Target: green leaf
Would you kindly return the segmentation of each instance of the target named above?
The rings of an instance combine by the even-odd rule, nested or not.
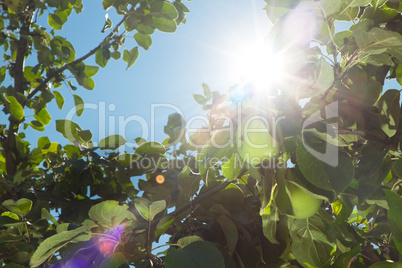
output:
[[[102,67],[102,68],[106,66],[109,59],[109,57],[107,57],[107,52],[105,51],[109,51],[108,48],[99,48],[95,53],[95,60],[98,65]]]
[[[107,10],[112,6],[115,0],[103,0],[102,3],[104,9]]]
[[[264,0],[267,4],[265,8],[268,17],[272,23],[274,23],[283,16],[285,15],[295,7],[299,2],[299,0],[288,0],[284,1],[270,0]]]
[[[101,32],[103,33],[108,29],[112,28],[112,24],[113,26],[112,22],[109,17],[107,13],[105,16],[105,23]]]
[[[158,17],[162,17],[170,20],[174,20],[178,18],[178,14],[177,10],[173,4],[168,2],[166,2],[164,1],[161,5],[157,4],[155,5],[151,5],[151,9],[152,15]]]
[[[152,40],[150,36],[139,32],[135,34],[134,37],[138,45],[139,45],[145,49],[146,50],[150,49],[149,48],[152,44]]]
[[[393,170],[398,177],[401,178],[402,178],[402,157],[398,158],[394,163],[393,166]]]
[[[47,148],[49,147],[51,143],[49,138],[47,137],[41,137],[38,139],[37,146],[38,148],[42,149]]]
[[[180,238],[177,242],[178,246],[179,244],[181,248],[183,248],[190,244],[194,242],[200,241],[204,241],[201,237],[196,235],[191,235],[193,236],[188,236]]]
[[[88,142],[91,141],[92,137],[92,134],[90,130],[84,130],[82,131],[78,131],[78,135],[84,142]]]
[[[98,73],[99,68],[100,67],[96,66],[85,65],[85,67],[84,72],[87,77],[91,77],[95,75],[96,75],[97,71]]]
[[[331,158],[338,158],[337,166],[333,167],[324,162],[320,159],[312,155],[305,147],[306,146],[317,152],[322,152],[323,150],[321,146],[311,147],[307,144],[298,143],[296,154],[299,167],[306,179],[318,187],[327,190],[333,191],[338,194],[342,192],[347,187],[354,177],[354,169],[352,161],[347,155],[339,151],[335,145],[335,150],[330,149],[326,152],[331,151],[335,153]],[[330,144],[325,144],[329,147],[334,146]]]
[[[156,215],[161,212],[166,208],[166,201],[164,200],[160,200],[158,201],[152,202],[149,207],[149,219],[152,220],[153,220]]]
[[[127,17],[127,18],[124,22],[124,26],[127,32],[130,32],[137,28],[137,27],[139,24],[139,19],[138,17],[134,15],[131,15]]]
[[[61,110],[64,104],[64,99],[62,95],[57,91],[53,91],[53,93],[55,97],[58,108]]]
[[[193,97],[196,102],[201,105],[205,105],[206,104],[208,100],[204,96],[197,94],[193,94]]]
[[[15,201],[11,199],[10,199],[3,202],[2,205],[3,206],[12,212],[16,214],[21,217],[23,217],[31,211],[32,205],[33,202],[31,200],[24,198]]]
[[[348,7],[354,7],[365,6],[369,4],[370,4],[371,0],[344,0],[344,2],[348,4]]]
[[[166,150],[164,146],[161,144],[157,142],[145,142],[147,143],[142,143],[135,151],[136,154],[161,154],[161,155],[165,154]]]
[[[153,17],[152,18],[156,28],[157,29],[162,32],[173,33],[176,31],[177,27],[176,22],[173,20],[163,18]]]
[[[175,218],[172,216],[167,216],[163,218],[158,222],[158,223],[155,230],[155,237],[159,237],[160,236],[167,230],[168,230],[172,223],[174,222]]]
[[[227,245],[231,254],[234,254],[235,249],[236,249],[238,238],[238,232],[236,224],[234,223],[232,219],[227,216],[223,214],[222,214],[218,216],[217,220],[221,227],[224,233]]]
[[[261,216],[262,220],[263,233],[266,238],[272,243],[275,244],[279,244],[279,243],[276,238],[277,226],[277,224],[279,220],[278,210],[276,208],[274,212],[272,210],[270,214],[264,214]]]
[[[225,266],[224,259],[220,252],[212,243],[200,241],[197,241],[192,243],[180,250],[173,248],[169,248],[166,255],[165,260],[165,268],[178,268],[182,267],[191,268],[224,268]]]
[[[58,15],[54,14],[49,14],[48,18],[48,22],[50,26],[54,29],[59,30],[63,29],[62,28],[63,23],[61,19]]]
[[[309,80],[313,82],[308,81],[309,84],[308,89],[303,90],[302,97],[309,97],[320,94],[324,92],[331,87],[335,79],[334,76],[334,71],[332,65],[326,62],[324,58],[320,58],[314,65],[312,76]]]
[[[75,105],[76,111],[77,116],[81,116],[84,110],[85,106],[84,102],[80,96],[73,94],[74,101]]]
[[[7,70],[6,66],[2,66],[0,69],[0,83],[1,85],[4,80],[6,76],[6,70]]]
[[[35,120],[33,122],[32,120],[29,124],[29,126],[30,126],[34,129],[40,131],[44,131],[45,128],[44,127],[41,123]]]
[[[128,206],[124,204],[124,205],[120,206],[118,202],[113,200],[108,200],[92,206],[88,213],[89,217],[95,222],[100,225],[106,227],[111,228],[119,226],[124,220],[128,219],[133,218],[133,214],[128,211]]]
[[[49,124],[51,120],[51,116],[50,115],[46,109],[45,107],[38,112],[34,114],[34,118],[43,125],[45,125]]]
[[[41,211],[41,218],[44,219],[49,220],[54,224],[57,226],[60,224],[57,221],[50,213],[46,208],[42,208]]]
[[[124,50],[123,55],[123,59],[126,63],[127,61],[127,68],[125,69],[128,69],[135,63],[139,56],[139,54],[138,47],[135,47],[129,51],[128,50]]]
[[[169,144],[180,142],[185,133],[185,123],[184,119],[182,115],[178,113],[174,113],[169,115],[167,124],[164,128],[164,133],[168,135],[170,137]]]
[[[400,218],[402,214],[402,197],[400,196],[396,193],[388,190],[384,190],[384,191],[386,195],[389,206],[389,209],[387,215],[390,228],[393,235],[393,239],[396,246],[400,254],[402,255],[402,222]]]
[[[82,130],[79,125],[72,121],[68,120],[56,120],[56,130],[59,132],[72,143],[75,141],[79,141],[81,140],[78,134],[79,133],[77,132]]]
[[[335,14],[335,19],[340,20],[346,21],[350,21],[354,20],[357,16],[359,11],[359,7],[351,7],[351,5],[353,5],[354,0],[342,0],[341,3],[341,8],[338,13]]]
[[[314,86],[315,87],[320,90],[327,90],[333,83],[335,79],[334,77],[334,73],[333,66],[324,60],[324,58],[320,58],[320,59],[317,64],[317,75]]]
[[[318,2],[323,12],[327,18],[340,10],[341,6],[341,1],[326,0],[322,0]]]
[[[382,184],[385,178],[386,178],[390,171],[392,166],[392,162],[390,157],[391,156],[387,155],[381,165],[377,173],[373,176],[362,177],[360,180],[357,193],[358,193],[359,202],[363,202],[366,198],[370,197]]]
[[[189,167],[184,167],[182,171],[178,176],[178,186],[180,190],[184,195],[191,196],[191,197],[197,193],[199,189],[199,183],[201,179],[200,175],[195,175],[191,174],[191,171]]]
[[[114,150],[122,146],[127,142],[125,138],[120,135],[111,135],[105,138],[100,141],[98,146],[102,149],[107,149]]]
[[[91,234],[89,230],[89,226],[83,226],[76,229],[69,231],[64,231],[50,237],[46,239],[41,243],[32,256],[30,262],[31,267],[38,267],[47,260],[55,253],[64,246],[69,243],[75,243],[80,242],[87,241],[91,239]]]
[[[392,90],[388,90],[382,95],[377,104],[380,114],[380,119],[381,129],[390,137],[395,135],[399,125],[399,119],[401,110],[399,100],[400,102],[400,91],[395,89],[390,89]]]
[[[161,200],[153,202],[149,202],[147,199],[143,198],[136,198],[134,201],[135,208],[137,209],[139,213],[144,219],[148,221],[152,221],[156,215],[162,211],[166,208],[166,202],[165,200]]]
[[[335,246],[333,242],[328,239],[330,238],[326,235],[328,232],[323,221],[320,217],[315,215],[316,216],[301,220],[292,220],[288,222],[289,230],[292,241],[291,249],[294,256],[299,263],[303,264],[307,263],[313,267],[321,267],[328,262],[331,257],[330,254]]]
[[[204,83],[202,84],[204,95],[207,99],[208,101],[212,99],[212,94],[210,89],[208,85]]]
[[[144,34],[149,35],[153,34],[155,30],[154,28],[148,25],[141,24],[135,29],[139,32]]]
[[[18,121],[21,121],[24,117],[24,111],[22,105],[18,102],[16,98],[12,96],[7,96],[9,97],[6,97],[9,102],[10,108],[10,114],[15,117]]]
[[[336,260],[334,264],[329,267],[338,268],[347,268],[346,264],[348,264],[353,263],[353,262],[358,254],[361,252],[361,245],[360,244],[356,245],[349,251],[340,255]]]
[[[107,256],[107,258],[104,258],[103,262],[101,263],[100,268],[122,268],[129,267],[127,263],[127,261],[124,256],[123,253],[119,252]],[[123,265],[126,264],[126,266]]]
[[[238,158],[238,154],[236,153],[234,153],[229,160],[222,165],[222,172],[224,177],[229,181],[237,178],[240,173],[241,169],[241,165]]]

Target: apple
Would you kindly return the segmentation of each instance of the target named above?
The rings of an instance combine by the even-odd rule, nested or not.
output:
[[[288,192],[289,196],[293,209],[294,214],[294,218],[299,219],[303,219],[308,218],[312,216],[320,209],[321,205],[321,200],[315,197],[310,193],[304,190],[298,186],[290,182],[286,185]]]
[[[261,163],[265,159],[270,159],[273,157],[275,157],[278,152],[278,145],[274,138],[271,135],[268,129],[268,123],[263,116],[255,115],[242,120],[241,124],[238,129],[236,138],[237,144],[237,150],[241,158],[249,164],[255,166]]]

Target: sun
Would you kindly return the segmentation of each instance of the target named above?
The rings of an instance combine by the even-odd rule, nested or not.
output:
[[[253,90],[262,93],[274,90],[276,83],[283,79],[284,75],[284,58],[281,52],[275,53],[269,46],[262,44],[256,44],[252,45],[249,45],[233,53],[234,59],[234,67],[237,75],[243,83],[251,83]]]

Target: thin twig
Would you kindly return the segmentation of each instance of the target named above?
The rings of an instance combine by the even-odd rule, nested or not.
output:
[[[83,61],[94,54],[97,50],[101,48],[102,44],[103,43],[113,36],[118,30],[118,29],[124,22],[127,19],[128,15],[127,13],[123,18],[114,28],[103,40],[99,45],[83,56],[82,57],[71,62],[66,64],[62,67],[53,73],[38,85],[26,98],[30,99],[34,96],[40,91],[41,91],[46,88],[47,84],[55,77],[59,74],[66,70],[68,67],[81,62]]]

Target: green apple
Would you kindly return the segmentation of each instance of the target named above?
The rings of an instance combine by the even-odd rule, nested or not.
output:
[[[290,182],[286,185],[290,199],[293,209],[294,214],[294,218],[299,219],[303,219],[308,218],[314,215],[318,211],[321,206],[321,200],[315,197],[310,193],[304,190],[295,184]]]
[[[278,152],[278,145],[274,138],[271,135],[268,129],[269,126],[267,121],[263,116],[257,115],[242,119],[241,125],[240,125],[238,130],[236,139],[237,143],[237,150],[241,158],[248,163],[255,166],[261,163],[261,161],[275,157]]]

